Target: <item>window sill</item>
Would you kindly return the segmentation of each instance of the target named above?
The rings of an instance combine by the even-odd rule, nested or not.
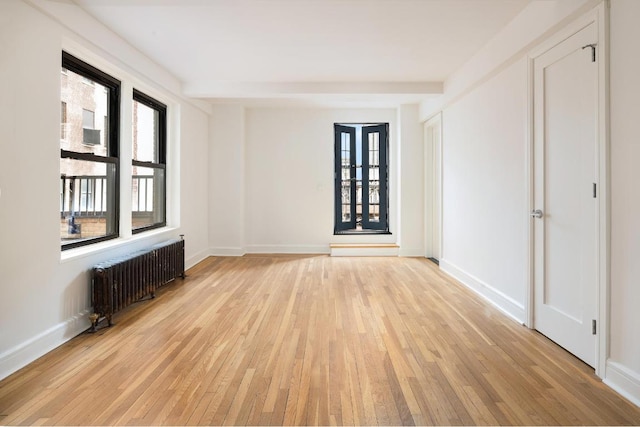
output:
[[[164,228],[155,229],[134,235],[126,238],[122,237],[102,242],[76,248],[61,251],[60,262],[64,263],[91,256],[114,249],[159,236],[168,234],[167,238],[173,237],[171,234],[177,229],[173,227],[162,227]]]

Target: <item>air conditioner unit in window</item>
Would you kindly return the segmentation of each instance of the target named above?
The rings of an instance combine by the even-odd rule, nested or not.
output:
[[[98,129],[93,129],[83,128],[83,143],[86,145],[100,145],[101,143],[100,130]]]

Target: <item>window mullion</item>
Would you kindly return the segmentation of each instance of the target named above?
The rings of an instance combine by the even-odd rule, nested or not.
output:
[[[370,187],[369,178],[369,153],[368,134],[363,126],[362,133],[362,177],[363,181],[362,200],[362,223],[363,229],[370,229],[371,227],[369,221],[370,208],[369,203],[369,191]]]
[[[350,202],[351,200],[350,209],[351,215],[350,228],[355,229],[357,222],[357,152],[356,143],[357,145],[355,129],[352,129],[352,131],[350,134],[350,195],[351,193]]]
[[[132,237],[133,233],[130,219],[133,208],[132,197],[132,183],[131,179],[132,171],[132,150],[130,141],[133,139],[133,122],[132,118],[133,104],[133,96],[134,90],[133,86],[130,82],[124,81],[122,87],[122,96],[120,100],[121,121],[122,123],[120,134],[120,139],[122,143],[120,147],[120,156],[121,160],[120,165],[120,219],[120,233],[124,238]]]
[[[150,168],[166,169],[166,165],[167,164],[142,161],[132,160],[132,165],[141,167]]]
[[[72,159],[89,161],[96,162],[118,164],[119,159],[117,157],[99,156],[92,153],[84,153],[65,150],[61,149],[61,158],[67,158]]]

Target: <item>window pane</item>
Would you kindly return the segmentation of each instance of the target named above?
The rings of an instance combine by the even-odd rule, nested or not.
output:
[[[380,200],[379,181],[371,179],[369,185],[369,221],[374,222],[379,222],[380,218],[379,206]],[[373,174],[373,175],[377,175],[377,167]]]
[[[370,209],[369,214],[369,221],[372,222],[379,222],[380,218],[379,213],[379,205],[375,205],[371,204],[369,208]]]
[[[61,140],[67,138],[67,125],[68,121],[67,118],[67,106],[66,102],[61,102],[61,137],[60,135]]]
[[[134,160],[158,163],[159,113],[160,112],[144,104],[134,100],[133,105],[133,158]]]
[[[61,116],[61,135],[60,148],[69,151],[84,153],[90,153],[102,156],[109,156],[107,143],[109,139],[107,126],[108,120],[96,120],[96,117],[108,117],[109,101],[109,89],[102,85],[67,69],[67,73],[61,73],[61,100],[63,110]]]
[[[379,133],[370,133],[369,136],[369,165],[374,166],[379,165]]]
[[[357,179],[356,182],[356,228],[361,227],[362,223],[363,201],[362,194],[363,196],[363,183],[361,179]],[[362,168],[357,168],[360,169]]]
[[[107,163],[61,158],[60,163],[61,174],[60,183],[60,230],[61,244],[102,237],[116,233],[115,190],[115,165]]]
[[[351,220],[350,205],[346,204],[348,205],[342,205],[342,220],[346,222],[350,221]]]
[[[154,225],[165,222],[165,205],[164,201],[165,195],[164,182],[165,184],[164,169],[158,168],[147,168],[134,166],[132,178],[132,226],[133,230]]]

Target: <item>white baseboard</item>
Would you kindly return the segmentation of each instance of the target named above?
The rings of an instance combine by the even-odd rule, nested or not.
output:
[[[424,257],[425,251],[423,248],[405,248],[401,246],[398,255],[401,257]]]
[[[460,282],[475,292],[493,305],[501,311],[518,322],[524,325],[525,314],[525,310],[524,306],[495,288],[477,278],[467,273],[455,265],[441,258],[439,265],[441,270]]]
[[[329,254],[329,245],[250,245],[246,247],[246,253],[251,254]]]
[[[50,328],[30,339],[0,354],[0,381],[59,346],[88,329],[91,325],[88,316],[92,310],[87,309],[69,319]]]
[[[614,390],[640,408],[640,375],[621,364],[610,360],[606,361],[606,370],[603,382]]]
[[[209,252],[210,251],[206,249],[201,251],[200,251],[186,259],[185,260],[185,269],[188,269],[194,266],[205,259],[209,256],[210,256]]]
[[[242,256],[245,254],[245,250],[240,247],[213,247],[209,249],[209,256]]]

